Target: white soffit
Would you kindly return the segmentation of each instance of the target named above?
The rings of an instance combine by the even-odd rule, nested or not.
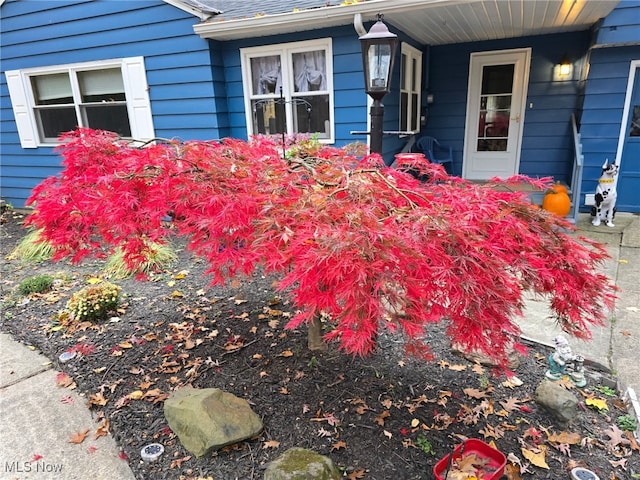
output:
[[[223,20],[215,17],[194,26],[195,33],[202,37],[220,40],[230,40],[295,32],[351,24],[355,14],[360,13],[365,21],[375,20],[377,13],[382,13],[385,21],[393,32],[394,27],[406,33],[422,44],[436,45],[582,30],[586,29],[609,14],[619,2],[615,0],[369,0],[349,5],[340,5],[247,18]]]

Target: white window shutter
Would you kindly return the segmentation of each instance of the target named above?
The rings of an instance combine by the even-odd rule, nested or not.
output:
[[[131,129],[132,137],[137,140],[149,140],[155,138],[155,134],[148,90],[148,85],[146,79],[146,71],[144,61],[144,57],[130,57],[122,60],[122,70],[129,117],[131,125]]]
[[[21,73],[19,70],[14,70],[5,72],[6,79],[17,128],[22,148],[37,148],[37,133],[33,123],[33,119],[30,107],[27,101],[27,97]]]

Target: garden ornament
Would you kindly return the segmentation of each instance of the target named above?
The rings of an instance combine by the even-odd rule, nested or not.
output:
[[[566,338],[561,335],[559,335],[554,338],[555,351],[548,357],[549,368],[544,375],[551,380],[559,380],[567,375],[576,386],[583,387],[587,384],[584,374],[584,358],[578,354],[574,356]]]
[[[605,219],[607,227],[614,227],[613,220],[615,212],[615,206],[617,195],[616,186],[615,182],[619,167],[614,163],[609,164],[607,159],[602,167],[602,173],[596,188],[595,199],[595,207],[593,207],[591,212],[594,217],[591,223],[595,226],[601,225],[601,220]]]

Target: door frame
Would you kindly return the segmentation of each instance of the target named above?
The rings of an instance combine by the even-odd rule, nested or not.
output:
[[[620,167],[625,142],[631,107],[631,101],[632,99],[636,73],[640,70],[640,60],[632,60],[630,63],[629,72],[624,104],[623,108],[623,112],[615,160],[615,163]],[[617,175],[614,181],[614,185],[617,186],[619,175]]]
[[[510,123],[519,122],[518,133],[514,147],[514,175],[519,172],[524,121],[529,81],[532,47],[527,48],[506,49],[500,50],[475,52],[470,54],[468,76],[468,86],[465,119],[462,178],[469,178],[470,162],[470,152],[475,148],[477,136],[477,118],[471,118],[470,112],[476,110],[472,103],[477,100],[480,87],[477,82],[473,83],[472,67],[474,59],[481,57],[489,58],[507,54],[521,54],[523,62],[522,79],[518,78],[518,69],[514,69],[514,86],[518,81],[520,85],[520,104],[512,105]]]

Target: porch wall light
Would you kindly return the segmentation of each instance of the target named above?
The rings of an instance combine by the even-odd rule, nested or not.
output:
[[[565,81],[573,79],[573,65],[570,61],[566,53],[562,58],[559,64],[554,66],[553,79],[555,81]]]

